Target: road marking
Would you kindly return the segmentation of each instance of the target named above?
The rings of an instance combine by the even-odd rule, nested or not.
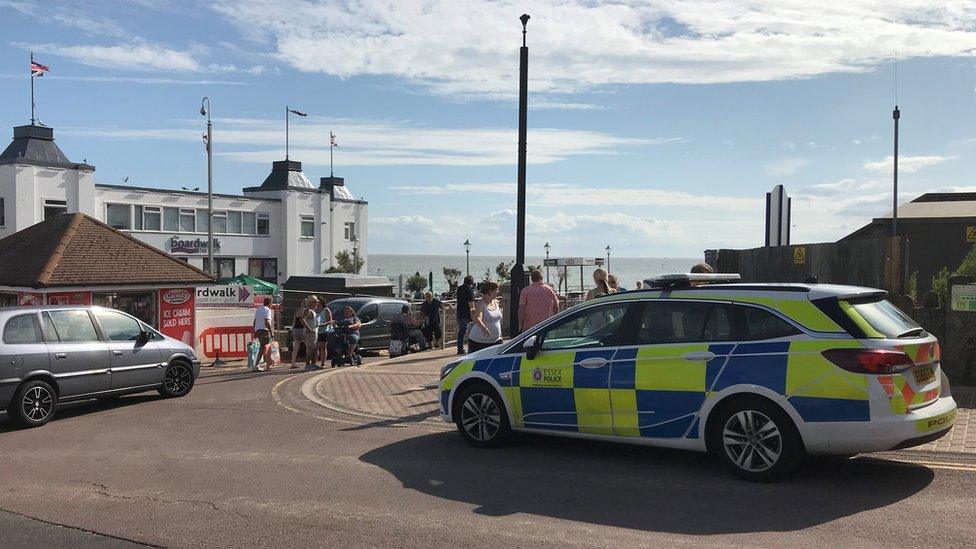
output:
[[[864,460],[880,464],[885,464],[897,466],[905,466],[920,465],[934,469],[976,472],[976,465],[968,465],[964,463],[940,462],[899,458],[881,458],[865,456]]]

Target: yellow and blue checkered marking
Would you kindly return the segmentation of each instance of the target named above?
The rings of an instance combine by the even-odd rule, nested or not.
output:
[[[820,352],[828,348],[861,346],[856,340],[807,340],[790,342],[750,342],[738,344],[681,344],[578,351],[545,351],[531,360],[518,356],[463,362],[445,378],[441,399],[442,410],[446,411],[455,380],[472,371],[482,372],[494,379],[505,394],[517,427],[624,436],[671,438],[698,438],[699,413],[709,394],[737,385],[761,386],[786,397],[805,422],[868,421],[870,417],[868,398],[869,377],[843,371],[822,357]],[[689,352],[711,351],[716,357],[706,362],[689,361],[682,358]],[[596,368],[585,368],[580,363],[590,358],[604,358],[607,364]]]

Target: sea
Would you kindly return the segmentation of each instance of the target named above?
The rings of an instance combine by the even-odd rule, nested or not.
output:
[[[393,282],[395,291],[398,286],[399,276],[403,275],[404,283],[409,276],[419,272],[426,276],[433,272],[433,293],[448,292],[448,286],[442,270],[446,267],[452,267],[460,270],[463,278],[466,270],[465,255],[412,255],[368,254],[367,274],[385,276]],[[649,258],[615,257],[611,255],[609,269],[618,279],[620,285],[628,289],[633,289],[637,281],[660,274],[689,272],[691,266],[703,260],[699,258]],[[484,279],[486,271],[490,271],[491,279],[498,281],[494,270],[498,264],[512,262],[515,258],[502,256],[472,256],[470,258],[470,273],[477,283]],[[569,291],[580,290],[580,267],[569,267],[568,272]],[[595,267],[583,267],[583,289],[588,289],[593,286],[592,273]],[[544,256],[526,258],[526,266],[541,266],[544,261]],[[549,267],[549,281],[553,286],[557,285],[557,267]],[[545,267],[539,267],[545,275]]]

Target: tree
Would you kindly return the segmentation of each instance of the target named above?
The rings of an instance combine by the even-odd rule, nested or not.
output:
[[[490,268],[486,268],[483,274],[482,275],[482,283],[486,282],[493,281],[493,278],[492,273]]]
[[[342,250],[335,255],[337,272],[355,274],[360,272],[364,264],[364,260],[357,254],[354,258],[354,255],[348,251]]]
[[[444,267],[443,272],[445,278],[449,286],[449,292],[451,295],[455,294],[460,282],[461,276],[461,270],[456,268]]]
[[[416,297],[426,289],[428,285],[427,277],[418,272],[408,278],[405,283],[406,289]]]
[[[503,261],[495,267],[495,272],[502,283],[510,279],[511,275],[510,268],[514,265],[514,261],[507,263]]]

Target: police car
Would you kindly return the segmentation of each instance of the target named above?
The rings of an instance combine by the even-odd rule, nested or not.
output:
[[[888,301],[883,290],[839,285],[771,284],[740,284],[738,275],[691,275],[670,275],[647,281],[648,289],[612,294],[577,305],[503,344],[476,352],[445,366],[441,371],[440,404],[443,420],[455,423],[462,437],[477,448],[502,445],[514,430],[713,452],[739,477],[765,482],[786,477],[806,454],[842,455],[905,448],[929,442],[945,435],[954,423],[957,408],[940,368],[939,342]]]

